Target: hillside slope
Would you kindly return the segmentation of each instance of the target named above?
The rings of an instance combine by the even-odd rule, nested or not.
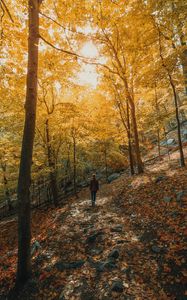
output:
[[[124,175],[114,182],[102,186],[98,195],[97,205],[94,209],[90,205],[89,194],[86,189],[81,192],[78,199],[72,198],[58,209],[38,210],[33,213],[32,225],[33,231],[32,249],[33,255],[33,276],[18,299],[68,299],[92,300],[133,299],[141,300],[148,299],[155,300],[170,299],[184,300],[187,296],[185,288],[187,281],[187,273],[185,269],[187,255],[185,248],[185,216],[187,200],[187,176],[186,169],[169,168],[166,160],[147,167],[144,175],[131,177]],[[12,218],[0,223],[1,236],[0,241],[0,299],[5,299],[6,292],[12,287],[16,269],[17,235],[16,220]]]

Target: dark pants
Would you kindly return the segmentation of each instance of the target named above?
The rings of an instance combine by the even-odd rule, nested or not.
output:
[[[98,192],[94,191],[91,191],[91,196],[92,206],[94,206],[96,201],[96,193]]]

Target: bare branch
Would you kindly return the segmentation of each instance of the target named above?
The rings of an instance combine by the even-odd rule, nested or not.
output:
[[[65,50],[54,45],[48,41],[43,37],[40,34],[40,38],[47,44],[56,50],[60,51],[66,54],[74,56],[77,58],[82,59],[80,60],[86,64],[94,65],[99,66],[100,66],[106,69],[110,72],[114,74],[119,76],[119,77],[123,79],[124,78],[120,75],[119,71],[115,71],[110,68],[110,67],[106,65],[95,61],[93,63],[93,60],[89,58],[87,58],[78,54],[77,53]]]
[[[0,5],[2,12],[2,14],[0,18],[1,23],[2,25],[4,15],[5,15],[5,11],[1,2],[0,1]],[[1,40],[3,40],[4,33],[3,30],[3,26],[2,26],[0,36],[1,34]]]
[[[59,26],[65,30],[66,30],[66,27],[61,24],[60,23],[49,16],[48,16],[40,11],[39,10],[39,14],[52,21]]]
[[[6,5],[4,0],[0,0],[2,4],[2,8],[3,6],[4,8],[7,13],[9,17],[13,24],[14,22],[14,21],[8,8]]]
[[[77,54],[73,52],[60,48],[54,45],[48,41],[43,37],[40,35],[38,36],[47,44],[53,48],[66,54],[71,55],[77,57],[84,58],[84,57]]]
[[[72,33],[78,34],[83,36],[87,36],[87,34],[85,34],[82,32],[74,30],[67,28],[63,25],[54,19],[40,11],[39,13],[44,17],[50,20],[63,29],[63,30],[68,31]]]

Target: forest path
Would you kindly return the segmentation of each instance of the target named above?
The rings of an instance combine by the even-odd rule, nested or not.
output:
[[[153,180],[148,174],[132,179],[125,177],[125,188],[123,192],[126,196],[121,196],[122,179],[111,184],[106,184],[102,186],[97,198],[96,207],[92,208],[88,189],[81,192],[78,199],[73,199],[68,205],[68,209],[59,213],[55,218],[62,221],[62,241],[58,239],[55,245],[59,244],[56,254],[58,258],[54,265],[58,271],[62,272],[65,283],[60,299],[102,300],[123,299],[132,300],[155,299],[174,299],[181,300],[185,299],[185,262],[184,258],[185,254],[179,246],[178,232],[174,232],[173,225],[178,230],[178,221],[171,223],[170,219],[173,208],[167,210],[165,205],[159,209],[159,203],[152,204],[152,190]],[[177,250],[176,257],[173,258],[173,251]],[[172,243],[175,238],[178,248]],[[183,231],[184,224],[179,222]],[[140,193],[140,199],[136,198]],[[176,213],[180,213],[178,207]],[[60,231],[55,229],[55,233]],[[145,201],[142,197],[146,197]]]
[[[185,189],[187,185],[187,179],[186,170],[162,171],[161,176],[155,179],[160,171],[155,167],[148,171],[144,175],[131,177],[125,175],[110,184],[101,185],[97,196],[96,207],[92,208],[88,189],[81,191],[78,198],[72,197],[61,207],[34,211],[32,219],[32,252],[33,276],[26,286],[19,299],[70,300],[111,300],[115,299],[138,300],[175,300],[182,300],[186,299],[185,285],[186,281],[184,240],[185,236],[185,225],[184,221],[185,207],[175,201],[175,193]],[[5,293],[12,286],[15,277],[17,248],[16,222],[0,224],[0,230],[4,235],[1,241],[0,271],[1,275],[0,292]],[[163,196],[168,197],[166,203]]]

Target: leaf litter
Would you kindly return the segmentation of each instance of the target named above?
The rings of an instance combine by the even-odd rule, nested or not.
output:
[[[87,190],[82,190],[79,194],[79,198],[70,198],[68,202],[58,209],[50,208],[46,210],[34,210],[32,217],[32,263],[33,271],[32,278],[25,287],[18,299],[46,299],[95,300],[130,299],[141,300],[146,299],[157,300],[175,299],[180,300],[186,299],[187,292],[185,287],[187,283],[186,260],[186,227],[185,221],[187,198],[187,174],[185,168],[172,170],[165,165],[158,162],[153,166],[147,167],[145,174],[131,177],[125,174],[110,184],[103,184],[99,193],[96,207],[92,209]],[[17,253],[17,225],[16,218],[10,218],[0,223],[1,240],[0,247],[0,294],[2,299],[13,286],[15,277]],[[111,256],[116,250],[120,254],[115,257]],[[181,194],[179,202],[178,198],[177,193]],[[170,201],[164,201],[166,196]]]

